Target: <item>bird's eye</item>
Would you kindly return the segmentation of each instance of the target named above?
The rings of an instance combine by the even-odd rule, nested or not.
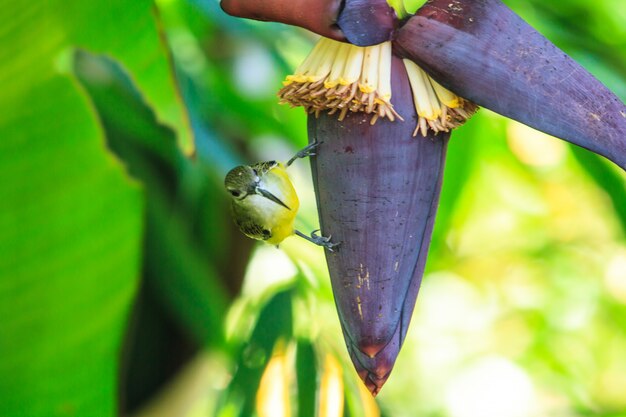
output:
[[[242,194],[239,191],[235,190],[230,190],[231,195],[236,198],[240,196]]]

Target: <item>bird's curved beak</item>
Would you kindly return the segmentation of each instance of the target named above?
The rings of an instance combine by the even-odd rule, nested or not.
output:
[[[272,193],[260,187],[256,187],[255,190],[256,193],[280,205],[284,207],[289,210],[291,210],[288,206]]]

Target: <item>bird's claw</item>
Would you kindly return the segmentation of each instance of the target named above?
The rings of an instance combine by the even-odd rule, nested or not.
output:
[[[296,158],[304,158],[316,155],[315,151],[319,146],[322,142],[313,142],[306,147],[296,153]]]
[[[339,243],[335,243],[331,242],[332,234],[327,237],[321,236],[316,234],[321,230],[319,228],[311,233],[311,240],[312,242],[329,250],[330,252],[334,252],[333,248],[339,247],[340,243],[339,241]]]
[[[316,155],[315,151],[322,142],[319,142],[315,141],[299,151],[285,164],[288,168],[292,163],[298,159],[304,158]]]

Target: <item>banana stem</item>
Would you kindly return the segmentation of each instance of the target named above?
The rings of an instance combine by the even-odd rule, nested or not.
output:
[[[387,2],[395,11],[397,15],[398,19],[402,20],[414,14],[416,10],[426,3],[426,0],[387,0]]]
[[[395,11],[399,19],[403,19],[409,15],[406,9],[404,2],[404,0],[387,0],[387,2]]]

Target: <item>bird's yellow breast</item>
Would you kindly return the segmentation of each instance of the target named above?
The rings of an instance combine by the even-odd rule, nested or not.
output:
[[[296,215],[299,208],[299,200],[294,187],[283,165],[279,164],[260,179],[262,186],[272,193],[288,206],[289,210],[277,204],[273,203],[273,213],[269,225],[273,236],[266,241],[271,244],[277,244],[281,242],[286,238],[294,233],[294,224]]]

